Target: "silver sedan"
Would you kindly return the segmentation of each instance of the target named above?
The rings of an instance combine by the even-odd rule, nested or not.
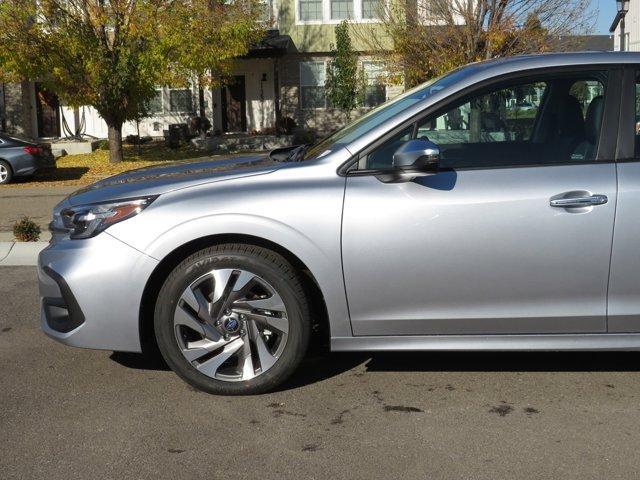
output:
[[[468,65],[417,87],[365,115],[319,143],[278,150],[265,157],[171,165],[133,171],[98,182],[71,195],[54,209],[53,238],[38,260],[43,330],[54,339],[72,346],[135,352],[158,348],[171,368],[194,387],[217,394],[260,393],[282,384],[301,362],[310,341],[328,342],[332,350],[551,350],[640,349],[640,225],[637,207],[640,197],[640,153],[635,128],[640,53],[555,54],[509,58]]]

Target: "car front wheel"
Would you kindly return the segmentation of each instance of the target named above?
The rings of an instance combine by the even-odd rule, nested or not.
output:
[[[301,361],[307,348],[310,332],[310,320],[306,297],[298,274],[282,256],[261,247],[239,244],[225,244],[208,248],[193,254],[177,266],[169,276],[160,290],[155,310],[154,324],[157,343],[169,366],[182,378],[194,387],[210,393],[228,395],[255,394],[274,389],[288,378]]]

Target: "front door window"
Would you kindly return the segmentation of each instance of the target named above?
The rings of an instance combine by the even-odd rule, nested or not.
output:
[[[594,161],[596,157],[603,111],[607,72],[590,72],[577,75],[562,75],[555,78],[543,75],[538,79],[534,78],[500,85],[470,96],[418,122],[415,131],[415,137],[429,140],[440,146],[441,166],[445,168],[473,168],[542,165]],[[366,153],[366,161],[360,163],[361,168],[372,169],[391,168],[393,151],[388,147],[397,140],[391,139],[378,146],[372,151]]]

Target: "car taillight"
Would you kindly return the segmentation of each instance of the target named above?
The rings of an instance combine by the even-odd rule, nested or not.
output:
[[[42,149],[40,147],[32,146],[27,146],[22,150],[26,153],[32,155],[39,155],[42,153]]]

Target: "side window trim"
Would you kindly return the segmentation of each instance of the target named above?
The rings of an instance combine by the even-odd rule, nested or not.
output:
[[[635,102],[628,102],[620,101],[619,114],[619,125],[616,143],[615,159],[619,162],[640,161],[640,156],[636,155],[635,148],[636,101],[636,79],[640,74],[640,64],[634,64],[624,68],[622,75],[621,98],[634,98]]]
[[[568,76],[572,74],[600,71],[607,73],[607,84],[605,88],[605,104],[597,154],[594,160],[577,161],[526,165],[528,167],[590,164],[602,161],[613,161],[615,150],[609,155],[605,155],[610,146],[603,144],[602,140],[607,136],[610,141],[613,136],[613,149],[615,149],[616,130],[618,125],[617,117],[620,109],[620,96],[611,94],[614,92],[621,92],[622,72],[621,65],[605,63],[588,65],[570,65],[551,68],[525,70],[506,74],[477,83],[454,94],[433,105],[427,107],[424,111],[388,132],[382,137],[356,153],[338,169],[338,175],[377,175],[381,170],[368,170],[359,168],[367,154],[410,125],[414,125],[414,139],[416,125],[428,117],[445,113],[450,106],[501,84],[507,84],[538,75],[541,81],[546,77],[566,74]],[[459,167],[458,170],[468,170],[506,168],[523,168],[518,165],[500,166]],[[612,133],[605,136],[605,132]]]
[[[536,116],[531,134],[531,138],[534,139],[539,137],[541,128],[540,123],[540,119],[542,115],[546,115],[547,110],[552,107],[549,104],[550,88],[549,90],[548,85],[540,101],[539,109],[536,113]]]
[[[607,83],[605,90],[604,106],[599,135],[598,144],[598,149],[595,160],[599,162],[614,161],[616,154],[616,148],[622,90],[622,77],[623,71],[620,65],[611,64],[608,69],[608,74]]]

